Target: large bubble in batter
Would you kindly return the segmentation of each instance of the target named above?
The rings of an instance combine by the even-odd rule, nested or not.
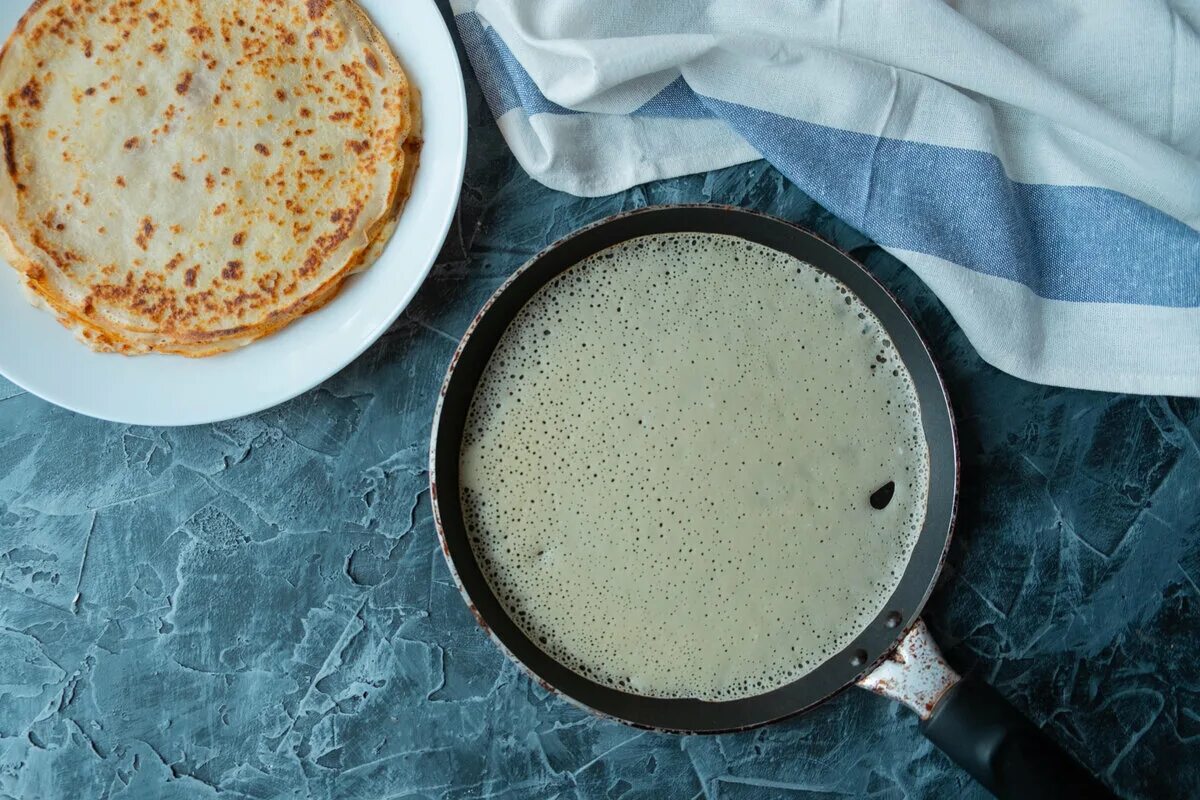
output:
[[[651,697],[729,700],[769,691],[804,675],[850,643],[883,608],[905,569],[924,518],[928,485],[928,456],[913,384],[877,318],[838,281],[792,256],[733,237],[700,233],[637,238],[590,257],[545,285],[515,317],[485,369],[470,410],[460,457],[461,493],[468,536],[485,577],[512,619],[555,660],[600,684]],[[891,481],[895,490],[883,509],[872,507],[872,494]]]

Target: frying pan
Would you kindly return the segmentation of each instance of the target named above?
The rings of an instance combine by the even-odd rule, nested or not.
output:
[[[434,422],[430,463],[431,487],[437,530],[452,574],[479,623],[504,650],[544,686],[591,712],[640,727],[680,733],[704,733],[740,730],[782,719],[810,708],[853,684],[904,703],[920,715],[922,733],[997,796],[1018,798],[1111,797],[1109,791],[994,690],[977,680],[960,678],[945,662],[919,616],[936,582],[950,542],[956,510],[959,468],[955,426],[944,383],[920,334],[891,294],[858,263],[811,233],[778,219],[734,208],[708,205],[647,208],[606,219],[559,241],[521,267],[485,304],[457,347],[442,388]],[[902,578],[881,612],[849,645],[801,678],[764,694],[728,701],[650,698],[597,684],[558,663],[534,644],[510,618],[484,578],[467,537],[460,501],[459,458],[466,417],[477,385],[499,339],[519,311],[545,283],[592,254],[634,237],[679,232],[699,232],[732,235],[782,251],[827,272],[854,292],[879,318],[915,383],[929,456],[929,490],[924,524]]]

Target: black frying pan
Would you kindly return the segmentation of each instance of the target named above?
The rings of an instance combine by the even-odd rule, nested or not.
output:
[[[592,712],[640,727],[676,732],[718,732],[749,728],[802,712],[854,683],[907,704],[921,716],[923,733],[996,795],[1016,798],[1111,797],[1105,788],[989,686],[970,679],[962,680],[947,666],[918,616],[935,584],[950,541],[955,513],[959,470],[955,426],[944,385],[921,335],[890,293],[854,260],[814,235],[778,219],[734,208],[715,206],[674,206],[639,210],[607,219],[559,241],[519,269],[487,302],[459,344],[446,377],[434,423],[430,471],[435,520],[450,569],[480,624],[505,651],[545,686]],[[929,502],[923,527],[901,581],[882,612],[849,646],[803,677],[766,694],[724,702],[643,697],[600,685],[557,663],[530,640],[510,618],[492,592],[476,562],[463,524],[458,477],[460,447],[466,416],[478,382],[496,344],[517,313],[544,284],[584,258],[633,237],[674,232],[703,232],[733,235],[780,250],[820,268],[850,288],[880,319],[916,385],[930,460]]]

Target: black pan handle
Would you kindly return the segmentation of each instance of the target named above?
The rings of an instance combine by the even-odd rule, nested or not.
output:
[[[981,681],[966,678],[947,689],[920,728],[928,739],[1001,800],[1043,800],[1073,798],[1092,800],[1115,798],[1114,794],[994,689]]]

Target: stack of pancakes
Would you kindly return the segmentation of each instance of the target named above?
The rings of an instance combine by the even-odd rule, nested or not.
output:
[[[199,357],[225,352],[272,333],[333,299],[348,276],[371,265],[388,242],[409,192],[421,145],[418,94],[378,29],[352,0],[36,0],[0,54],[0,134],[4,150],[0,182],[0,250],[35,298],[96,350],[135,354],[157,352]]]

